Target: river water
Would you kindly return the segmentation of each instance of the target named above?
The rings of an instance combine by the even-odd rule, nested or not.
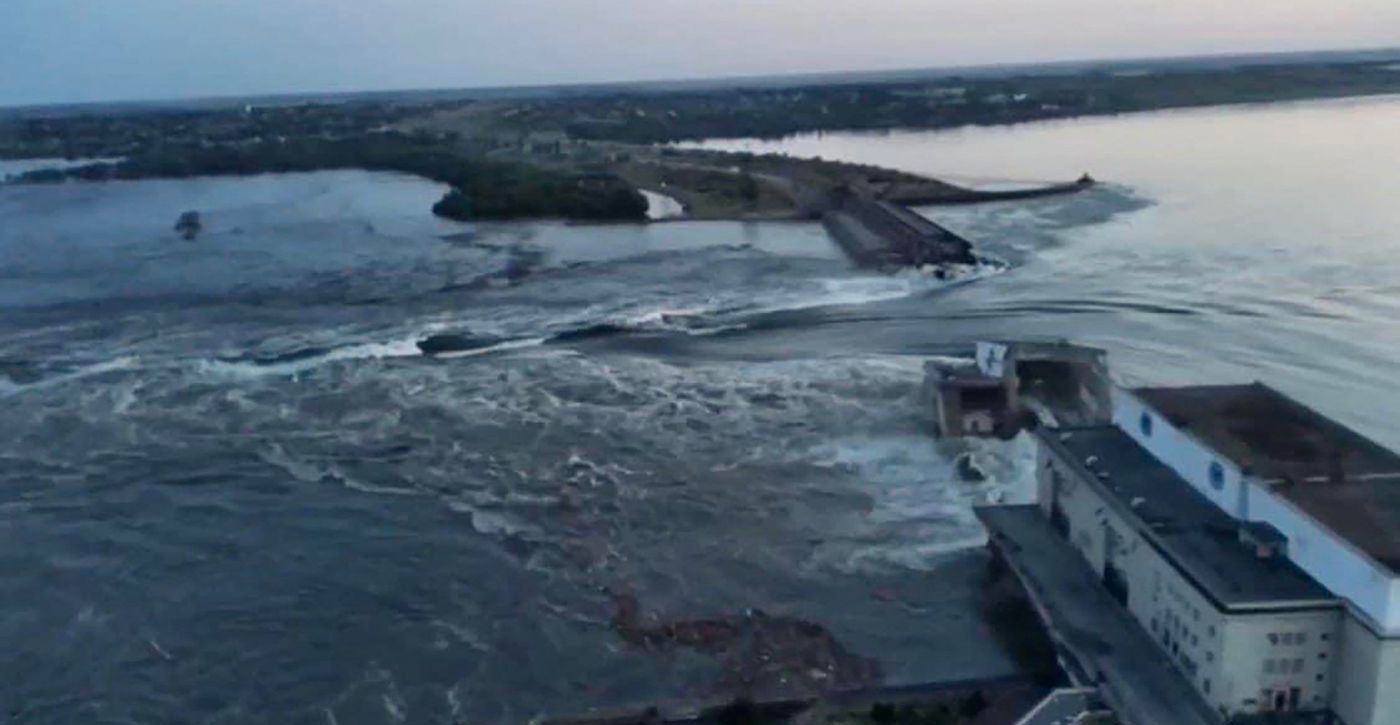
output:
[[[1143,115],[936,134],[843,135],[791,139],[762,147],[871,162],[987,183],[1069,178],[1087,170],[1108,183],[1081,196],[928,211],[1009,265],[948,282],[917,275],[882,276],[851,271],[816,224],[670,223],[631,227],[510,224],[463,227],[426,213],[442,189],[414,178],[358,173],[0,189],[0,602],[0,701],[22,722],[495,722],[639,701],[724,695],[730,663],[700,651],[635,649],[612,630],[613,592],[628,592],[660,619],[720,617],[753,609],[819,624],[854,655],[879,660],[890,683],[1013,673],[975,613],[981,537],[971,505],[1029,496],[1028,444],[929,441],[915,397],[924,360],[985,336],[1062,335],[1106,346],[1126,381],[1168,383],[1265,379],[1390,444],[1400,444],[1389,372],[1400,355],[1395,319],[1400,292],[1400,139],[1400,100],[1382,99]],[[450,332],[469,344],[451,356],[421,356],[417,341]],[[170,227],[185,209],[202,211],[205,233],[186,243]],[[985,482],[959,481],[950,461],[969,451],[990,474]]]

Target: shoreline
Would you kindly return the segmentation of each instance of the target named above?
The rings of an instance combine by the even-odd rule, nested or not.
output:
[[[678,205],[679,212],[638,219],[613,219],[537,216],[532,215],[462,219],[438,215],[462,223],[493,223],[550,221],[591,225],[671,223],[689,221],[770,222],[818,220],[829,209],[831,195],[844,188],[857,188],[881,200],[909,206],[963,205],[1036,198],[1077,193],[1095,185],[1084,180],[1011,190],[978,190],[937,179],[881,167],[772,154],[759,157],[735,152],[698,150],[681,156],[679,163],[650,159],[612,167],[608,172],[629,184],[651,204],[650,194]],[[91,164],[71,162],[65,167],[41,167],[34,171],[58,173],[54,178],[13,176],[0,179],[0,187],[12,187],[244,178],[353,171],[390,174],[417,178],[452,189],[448,182],[407,170],[352,166],[332,166],[282,171],[260,169],[237,173],[156,174],[131,177],[109,175],[94,179],[74,175],[86,165],[116,167],[111,161],[95,160]],[[752,200],[735,200],[725,187],[704,184],[742,186],[746,183],[755,187]],[[657,181],[675,172],[700,175],[690,183]],[[719,160],[751,163],[762,172],[714,163]]]
[[[1350,93],[1343,95],[1321,95],[1174,106],[1102,112],[988,123],[972,123],[953,126],[894,126],[878,128],[822,128],[774,136],[713,136],[696,139],[678,140],[657,145],[684,151],[701,151],[735,153],[762,153],[766,152],[712,148],[704,145],[711,142],[734,142],[753,141],[769,143],[834,135],[869,137],[882,137],[900,134],[954,134],[973,129],[1010,129],[1023,126],[1048,125],[1099,119],[1126,118],[1155,114],[1172,115],[1217,110],[1250,110],[1276,106],[1338,105],[1350,102],[1362,103],[1369,102],[1400,101],[1400,91],[1386,91],[1367,93]]]
[[[1156,113],[1180,113],[1290,105],[1380,102],[1400,97],[1394,90],[1338,89],[1337,93],[1312,88],[1270,97],[1121,109],[1078,109],[1074,112],[1005,117],[990,122],[910,124],[870,127],[829,126],[770,136],[729,136],[719,129],[701,141],[675,141],[647,144],[617,139],[588,139],[545,125],[526,130],[497,127],[502,107],[485,108],[471,118],[407,112],[388,134],[359,131],[323,143],[353,149],[388,143],[437,156],[432,169],[388,163],[345,159],[329,162],[312,154],[299,159],[296,148],[307,140],[249,145],[232,141],[204,148],[204,154],[244,154],[248,167],[231,169],[194,160],[177,172],[144,161],[167,161],[159,153],[58,160],[47,145],[5,148],[7,161],[54,161],[51,165],[4,176],[0,185],[239,176],[344,170],[408,174],[456,188],[451,178],[474,169],[513,168],[531,177],[539,192],[527,199],[497,198],[498,183],[466,190],[461,210],[444,208],[440,216],[462,222],[555,221],[590,224],[641,224],[692,221],[764,222],[821,219],[837,191],[852,188],[878,200],[910,206],[964,205],[1013,201],[1076,193],[1093,185],[1068,181],[1023,189],[982,190],[890,168],[779,154],[705,148],[703,142],[742,139],[761,141],[823,134],[952,133],[968,128],[993,128]],[[645,191],[665,196],[679,205],[651,217]],[[630,187],[636,197],[624,216],[608,208]],[[587,200],[576,215],[557,202],[564,195]],[[299,168],[268,168],[289,152]],[[137,128],[160,120],[136,119],[130,123]],[[556,99],[546,103],[569,105],[572,99]],[[656,98],[641,98],[636,103],[657,103]],[[332,116],[341,110],[321,109]]]

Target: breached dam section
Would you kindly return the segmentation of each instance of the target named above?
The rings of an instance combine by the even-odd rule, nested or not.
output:
[[[862,267],[886,269],[905,267],[922,267],[926,265],[974,264],[978,261],[973,254],[971,242],[909,209],[891,202],[878,200],[853,193],[839,196],[822,218],[824,226],[855,264]]]

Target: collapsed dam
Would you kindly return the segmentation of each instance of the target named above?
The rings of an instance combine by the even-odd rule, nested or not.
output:
[[[950,264],[973,264],[977,261],[972,252],[971,242],[903,206],[853,193],[839,194],[822,218],[825,228],[855,264],[862,267],[885,269]]]
[[[830,193],[821,210],[821,218],[827,231],[856,265],[869,268],[890,269],[930,265],[973,264],[977,262],[970,241],[908,208],[909,204],[960,204],[1017,200],[1076,193],[1093,187],[1098,183],[1086,173],[1077,181],[1034,188],[992,191],[963,189],[936,181],[936,194],[927,189],[890,187],[876,188],[866,185],[841,187]]]

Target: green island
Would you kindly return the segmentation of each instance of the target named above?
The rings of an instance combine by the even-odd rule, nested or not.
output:
[[[37,170],[10,179],[8,183],[47,183],[357,169],[414,174],[452,187],[433,208],[435,214],[461,220],[552,218],[592,221],[644,221],[649,207],[641,189],[671,196],[691,219],[783,219],[820,217],[840,190],[856,189],[873,198],[908,204],[963,203],[1078,191],[1088,184],[1065,183],[1013,192],[980,191],[894,170],[831,161],[703,150],[678,146],[674,142],[711,138],[774,137],[820,131],[938,129],[1204,106],[1400,93],[1400,65],[1395,57],[1352,56],[1281,56],[1234,62],[1150,61],[951,72],[932,71],[740,80],[725,82],[361,94],[334,98],[233,100],[190,108],[135,106],[22,109],[0,115],[0,158],[118,158],[75,167]]]

